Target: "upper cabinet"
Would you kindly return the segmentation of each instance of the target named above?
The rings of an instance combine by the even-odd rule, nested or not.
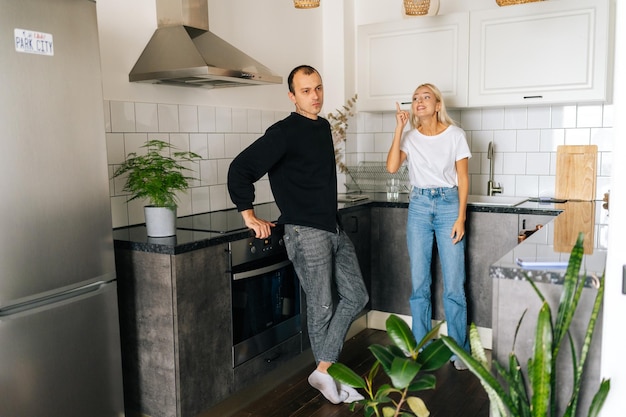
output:
[[[538,2],[473,12],[470,16],[469,106],[476,107],[502,105],[519,105],[603,101],[607,101],[607,95],[610,36],[609,11],[609,0],[570,0]]]
[[[398,21],[359,26],[357,35],[359,111],[395,111],[395,102],[410,102],[413,91],[420,84],[430,82],[440,88],[449,107],[476,107],[586,102],[604,102],[609,100],[612,25],[609,12],[612,0],[553,0],[437,16],[409,18]]]
[[[467,103],[467,79],[469,47],[467,35],[469,28],[469,13],[455,13],[450,15],[412,18],[394,22],[363,25],[358,28],[358,111],[395,111],[395,103],[410,103],[413,92],[420,84],[428,82],[437,86],[442,92],[449,107],[465,107]]]

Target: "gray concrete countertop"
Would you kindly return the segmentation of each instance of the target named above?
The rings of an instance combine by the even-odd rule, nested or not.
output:
[[[147,237],[145,225],[140,225],[118,228],[113,231],[115,248],[134,250],[164,254],[178,254],[249,237],[250,232],[244,228],[232,232],[222,233],[199,230],[192,230],[196,224],[201,224],[207,215],[231,214],[232,210],[223,210],[225,211],[206,213],[183,217],[177,220],[177,236],[158,238]],[[476,205],[468,205],[468,211],[521,214],[538,214],[557,215],[562,211],[553,204],[548,204],[533,202],[526,202],[515,207]],[[388,201],[385,193],[371,193],[363,195],[368,199],[349,203],[338,203],[339,212],[347,212],[365,207],[377,207],[408,208],[408,193],[401,193],[398,201]],[[259,206],[268,212],[270,216],[275,216],[275,203],[265,203]],[[239,218],[238,212],[234,217]]]

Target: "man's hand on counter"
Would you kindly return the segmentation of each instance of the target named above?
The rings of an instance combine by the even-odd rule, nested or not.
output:
[[[275,223],[270,222],[260,218],[256,217],[254,209],[249,209],[241,212],[245,225],[249,228],[254,231],[255,237],[260,239],[264,239],[270,236],[271,232],[271,228],[275,226]]]

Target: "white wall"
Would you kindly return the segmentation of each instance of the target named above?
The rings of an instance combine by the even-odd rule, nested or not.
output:
[[[626,387],[626,362],[624,354],[626,343],[625,321],[626,317],[626,295],[622,294],[622,269],[626,262],[626,244],[624,238],[626,234],[626,187],[624,183],[626,176],[626,166],[622,161],[626,161],[626,120],[623,116],[626,112],[626,81],[623,75],[626,71],[626,4],[622,1],[616,1],[616,44],[614,98],[615,123],[614,127],[615,141],[613,152],[614,160],[622,162],[613,164],[613,170],[609,209],[609,245],[606,272],[606,283],[604,303],[602,358],[602,377],[611,379],[611,391],[601,415],[607,417],[624,415],[624,410]]]

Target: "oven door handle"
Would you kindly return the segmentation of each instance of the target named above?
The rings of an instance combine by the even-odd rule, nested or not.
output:
[[[289,265],[291,262],[290,260],[286,260],[266,267],[259,268],[252,270],[233,274],[233,280],[237,280],[244,279],[257,276],[263,274],[272,272]]]

